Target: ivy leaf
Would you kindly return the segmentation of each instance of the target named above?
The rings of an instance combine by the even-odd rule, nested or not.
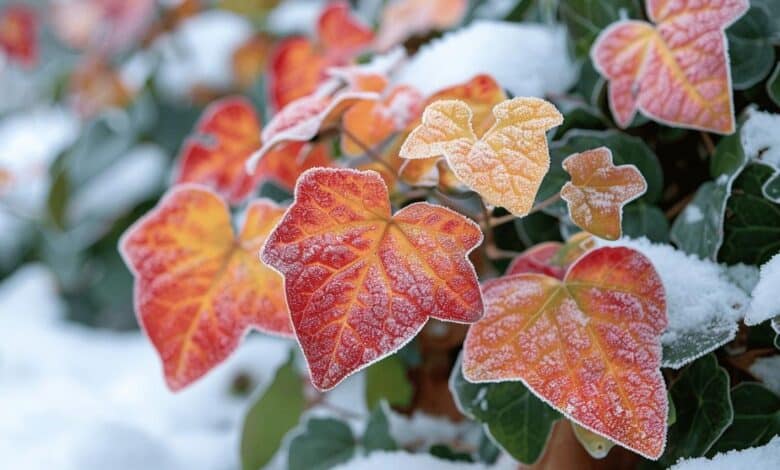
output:
[[[635,165],[614,165],[611,151],[605,146],[568,156],[562,163],[563,168],[571,175],[571,181],[565,183],[561,190],[561,198],[567,202],[570,217],[577,226],[601,238],[615,240],[622,236],[622,211],[625,204],[645,193],[648,185]]]
[[[624,235],[630,238],[640,238],[645,237],[654,242],[659,243],[666,243],[669,239],[669,224],[663,211],[656,206],[641,201],[637,201],[625,207],[622,225],[623,229]]]
[[[397,0],[385,4],[381,14],[380,25],[375,44],[377,51],[385,51],[413,36],[423,36],[433,30],[444,31],[460,23],[466,14],[469,2],[465,0]]]
[[[718,259],[728,264],[744,263],[754,265],[764,264],[776,253],[780,250],[780,205],[765,198],[762,191],[765,182],[775,173],[775,169],[763,164],[754,163],[746,167],[733,184],[731,197],[727,201],[724,229],[724,240]]]
[[[607,455],[614,445],[614,443],[608,439],[593,432],[573,422],[572,423],[572,428],[575,436],[584,449],[588,452],[589,455],[595,459],[601,459],[607,456]]]
[[[539,274],[519,274],[489,281],[484,284],[485,317],[470,328],[464,343],[463,372],[465,379],[474,382],[487,382],[521,380],[535,393],[571,420],[636,452],[655,460],[663,451],[666,436],[667,400],[663,378],[660,373],[661,353],[660,336],[667,325],[664,287],[651,262],[639,252],[631,249],[605,247],[590,251],[570,267],[563,281]]]
[[[414,390],[409,380],[403,363],[397,355],[392,355],[372,365],[366,370],[365,379],[365,398],[368,409],[375,409],[384,398],[390,405],[402,407],[408,406],[412,399]]]
[[[570,155],[598,147],[603,146],[607,147],[611,150],[614,164],[619,165],[633,165],[638,168],[647,183],[647,191],[639,200],[652,203],[660,201],[663,190],[663,172],[657,157],[642,139],[615,130],[599,131],[590,131],[576,129],[566,133],[563,139],[553,142],[550,147],[551,160],[552,164],[549,172],[543,181],[538,196],[538,200],[544,200],[559,192],[569,177],[562,167],[563,160]],[[548,213],[559,215],[565,213],[565,209],[557,208]]]
[[[780,107],[780,62],[778,62],[768,80],[766,85],[767,93],[776,106]]]
[[[623,19],[614,23],[600,33],[591,50],[591,57],[596,68],[609,82],[608,89],[610,109],[618,125],[623,128],[630,125],[637,111],[658,122],[672,126],[704,130],[724,134],[731,134],[735,128],[730,76],[727,61],[725,28],[742,16],[749,7],[748,0],[735,0],[697,5],[693,2],[663,2],[650,0],[646,2],[647,17],[654,23]]]
[[[303,392],[303,384],[295,369],[293,357],[291,354],[290,359],[281,367],[277,371],[273,381],[259,397],[251,407],[244,418],[241,439],[241,461],[243,470],[255,470],[261,468],[269,462],[276,452],[287,432],[296,426],[305,407],[306,401]]]
[[[288,104],[298,99],[313,93],[326,75],[325,71],[330,67],[343,65],[369,46],[374,38],[372,30],[352,15],[347,1],[335,1],[328,3],[319,16],[316,26],[316,38],[312,40],[299,36],[288,38],[278,44],[272,56],[269,68],[271,105],[278,112]]]
[[[715,260],[723,241],[723,227],[727,201],[731,193],[733,181],[746,165],[747,159],[742,147],[739,134],[734,134],[721,139],[711,160],[710,172],[715,181],[703,183],[698,189],[693,199],[675,220],[670,235],[671,240],[682,250],[705,259]]]
[[[676,423],[669,428],[667,447],[661,462],[669,466],[681,458],[704,456],[731,423],[733,418],[733,411],[729,393],[729,377],[727,372],[719,366],[714,354],[708,354],[686,367],[671,386],[670,391],[676,409]]]
[[[743,382],[731,389],[731,396],[734,412],[733,422],[708,452],[709,455],[734,449],[738,450],[765,445],[775,436],[780,434],[780,397],[763,385],[755,382]]]
[[[408,159],[424,159],[443,155],[456,176],[468,187],[480,194],[486,203],[503,207],[517,216],[526,215],[530,211],[540,184],[549,167],[549,155],[545,132],[562,123],[562,116],[550,102],[536,98],[515,98],[502,102],[494,107],[495,124],[483,135],[478,135],[472,125],[473,113],[467,103],[457,100],[441,100],[427,106],[423,114],[422,124],[412,131],[400,150],[400,157]]]
[[[313,418],[308,420],[303,431],[291,440],[288,453],[288,470],[326,470],[348,461],[354,456],[356,449],[356,442],[349,425],[342,421],[331,418]]]
[[[365,429],[362,440],[363,447],[367,453],[378,451],[392,451],[398,448],[397,444],[390,434],[389,424],[386,412],[386,403],[380,402],[374,409],[370,416]]]
[[[621,11],[626,12],[631,19],[641,17],[641,10],[636,0],[570,0],[560,3],[559,10],[561,18],[566,25],[570,36],[574,41],[575,53],[579,56],[586,56],[598,34],[610,24],[621,19]]]
[[[728,28],[727,33],[729,44],[731,74],[734,90],[745,90],[761,82],[771,70],[775,61],[774,47],[772,43],[772,37],[775,31],[773,21],[768,12],[761,5],[752,5],[742,17]]]
[[[462,414],[483,424],[486,432],[493,442],[521,462],[529,465],[537,461],[542,454],[550,435],[553,423],[561,417],[558,413],[532,393],[519,381],[496,383],[471,383],[463,377],[461,359],[454,366],[450,379],[450,389],[457,405]]]
[[[141,324],[161,358],[167,384],[173,390],[179,390],[202,376],[230,355],[249,328],[257,328],[267,332],[287,336],[292,334],[289,315],[282,293],[282,278],[257,260],[257,253],[271,230],[282,215],[283,209],[266,200],[259,200],[250,204],[240,234],[234,234],[227,205],[216,193],[204,187],[195,185],[179,185],[164,196],[156,207],[127,230],[120,241],[120,252],[135,278],[135,307]]]
[[[0,12],[0,50],[10,59],[27,68],[31,68],[38,62],[39,48],[38,38],[39,18],[34,9],[24,4],[6,4]]]
[[[563,280],[565,273],[565,267],[555,263],[555,258],[564,246],[559,242],[544,242],[531,247],[514,258],[508,267],[505,274],[509,275],[527,273],[535,273],[542,274]]]
[[[450,209],[426,203],[411,204],[392,216],[387,187],[378,172],[344,169],[311,169],[302,175],[296,187],[294,202],[270,236],[261,253],[262,259],[285,277],[285,290],[295,332],[308,363],[314,386],[321,390],[331,389],[347,376],[393,353],[413,338],[430,317],[464,323],[474,322],[482,316],[483,308],[476,273],[467,256],[483,239],[478,225]]]

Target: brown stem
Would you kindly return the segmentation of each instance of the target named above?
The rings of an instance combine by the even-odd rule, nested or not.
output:
[[[373,161],[385,167],[395,180],[398,178],[396,171],[385,161],[381,157],[375,150],[367,145],[358,138],[345,127],[342,125],[340,128],[343,135],[347,138],[351,140],[360,147],[363,152]]]
[[[711,157],[715,154],[716,148],[711,138],[708,133],[701,131],[700,134],[709,155]]]
[[[533,206],[529,212],[528,215],[532,214],[552,205],[560,199],[560,193],[557,193],[549,198],[548,198]],[[497,217],[491,217],[489,220],[489,226],[494,227],[502,225],[506,223],[511,222],[519,218],[513,214],[508,214],[503,216]]]

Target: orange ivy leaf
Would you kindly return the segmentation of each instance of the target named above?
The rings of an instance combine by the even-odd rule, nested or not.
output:
[[[28,68],[34,66],[38,59],[38,39],[37,35],[38,25],[38,18],[36,12],[28,6],[19,4],[6,6],[0,13],[0,49],[11,59]]]
[[[366,101],[360,102],[351,107],[343,116],[342,124],[344,129],[341,140],[342,149],[343,153],[349,156],[358,156],[365,153],[365,148],[373,149],[383,142],[395,132],[405,128],[418,117],[422,110],[423,98],[419,91],[410,86],[400,85],[387,92],[380,101]]]
[[[652,119],[665,124],[726,134],[733,133],[735,126],[725,28],[743,15],[749,6],[748,0],[725,0],[716,2],[653,0],[646,0],[647,15],[654,24],[635,20],[621,20],[602,31],[591,49],[592,60],[597,70],[609,80],[609,95],[610,107],[618,125],[624,128],[630,124],[637,110]]]
[[[273,45],[273,38],[265,33],[259,33],[254,35],[236,48],[232,55],[232,69],[234,80],[240,87],[247,89],[255,85],[258,79],[265,71]]]
[[[606,146],[590,150],[569,156],[562,163],[564,169],[570,174],[571,178],[561,189],[561,198],[567,202],[571,219],[579,227],[599,237],[610,240],[619,239],[622,233],[622,210],[624,205],[645,193],[647,184],[640,171],[633,165],[614,166],[611,152]]]
[[[269,69],[271,105],[274,109],[280,110],[290,103],[314,92],[327,77],[326,70],[330,67],[348,63],[356,55],[367,48],[373,40],[373,31],[352,16],[347,2],[330,2],[320,15],[317,24],[317,36],[314,41],[304,37],[294,37],[281,42],[273,53]]]
[[[66,2],[59,1],[50,3],[51,17],[55,32],[62,41],[72,48],[81,49],[90,49],[102,55],[107,55],[121,51],[137,40],[151,23],[156,11],[157,4],[156,0],[71,0]]]
[[[463,374],[471,382],[487,382],[521,380],[535,393],[570,419],[590,430],[651,459],[657,459],[664,450],[667,425],[667,394],[660,370],[661,358],[660,336],[667,324],[664,287],[651,262],[639,252],[625,247],[607,248],[592,250],[571,266],[563,281],[541,274],[518,274],[489,281],[484,284],[485,317],[470,328],[464,344]]]
[[[229,97],[212,103],[207,107],[195,128],[195,136],[186,140],[179,157],[178,174],[175,181],[179,183],[193,182],[205,185],[213,189],[232,204],[238,204],[253,194],[256,188],[265,181],[273,181],[285,189],[292,190],[299,175],[307,169],[318,166],[331,166],[331,159],[326,148],[318,145],[312,146],[304,142],[295,142],[281,145],[267,154],[252,176],[245,171],[245,164],[251,154],[262,146],[260,122],[250,102],[241,97]]]
[[[473,112],[467,104],[459,100],[447,100],[434,102],[425,109],[421,125],[412,132],[402,146],[400,153],[402,158],[413,159],[444,155],[457,178],[470,188],[480,194],[487,203],[505,208],[517,216],[526,215],[531,209],[542,179],[549,169],[549,154],[545,132],[562,123],[563,117],[551,103],[537,98],[515,98],[503,102],[494,107],[495,124],[483,135],[477,134],[472,124]]]
[[[413,338],[430,317],[455,322],[474,322],[482,316],[483,308],[476,274],[467,256],[482,241],[482,233],[474,222],[446,208],[426,203],[411,204],[392,216],[387,187],[376,172],[345,169],[312,169],[303,174],[297,183],[294,202],[269,238],[261,253],[261,259],[284,275],[286,293],[295,333],[308,363],[314,386],[321,390],[331,389],[349,375],[391,354]]]
[[[69,89],[71,101],[74,108],[82,117],[87,118],[95,115],[109,108],[122,108],[130,103],[134,94],[123,80],[119,72],[103,59],[98,57],[87,57],[78,64],[73,71],[69,81]]]
[[[226,358],[236,347],[247,330],[253,327],[266,332],[287,336],[291,334],[289,315],[282,292],[282,277],[258,261],[257,254],[268,235],[282,215],[283,209],[266,200],[254,201],[248,208],[242,230],[238,236],[234,234],[228,208],[218,195],[205,187],[188,184],[174,187],[154,209],[128,229],[120,241],[120,250],[126,263],[135,276],[135,306],[139,321],[162,359],[167,384],[173,390],[179,390],[202,376]]]
[[[306,142],[312,139],[323,129],[334,126],[351,106],[361,101],[372,100],[377,100],[380,96],[374,92],[348,91],[337,92],[334,96],[322,96],[318,94],[313,94],[296,100],[277,113],[264,128],[261,135],[263,143],[262,147],[250,156],[246,164],[246,170],[252,175],[260,160],[277,146],[286,142]]]
[[[501,87],[491,76],[482,74],[476,76],[464,83],[443,89],[426,99],[425,107],[439,100],[454,99],[465,101],[473,112],[472,123],[477,134],[482,135],[496,122],[492,112],[493,107],[507,99],[506,95]],[[448,167],[444,171],[440,171],[440,156],[426,159],[405,160],[400,169],[400,176],[409,183],[414,185],[433,186],[437,185],[442,177],[454,183],[454,177]],[[406,135],[402,136],[404,140],[412,130],[422,124],[419,117],[410,127]],[[450,187],[447,183],[444,187]]]
[[[467,0],[394,0],[386,5],[382,12],[380,28],[376,40],[376,48],[381,51],[387,50],[413,36],[425,34],[433,30],[447,30],[461,22],[466,12],[468,5]]]

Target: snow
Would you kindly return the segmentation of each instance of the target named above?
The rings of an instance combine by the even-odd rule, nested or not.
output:
[[[578,69],[568,56],[565,31],[562,27],[511,23],[497,21],[479,20],[459,30],[448,33],[424,46],[399,72],[396,82],[415,86],[425,94],[430,94],[443,88],[464,82],[481,73],[491,74],[498,82],[515,96],[532,96],[541,97],[548,94],[563,93],[572,85]]]
[[[764,383],[771,390],[780,395],[780,355],[776,355],[774,356],[757,358],[749,368],[749,372]]]
[[[161,62],[157,77],[161,90],[172,96],[180,97],[186,96],[194,86],[204,86],[218,90],[228,88],[232,81],[232,55],[235,49],[252,35],[252,25],[245,17],[222,10],[215,9],[207,11],[184,21],[174,33],[163,37],[154,45],[161,52]]]
[[[0,450],[4,468],[86,470],[110,468],[118,470],[144,468],[167,469],[221,469],[238,467],[238,446],[241,424],[248,402],[246,397],[237,397],[228,392],[238,373],[248,374],[255,383],[266,384],[276,369],[287,357],[292,343],[259,335],[249,337],[234,356],[189,389],[174,395],[165,388],[159,363],[150,342],[138,332],[120,333],[95,330],[64,322],[62,305],[56,295],[56,288],[52,275],[41,265],[27,265],[0,286],[0,403],[4,404],[0,414]]]
[[[747,118],[740,131],[740,138],[745,153],[748,158],[758,160],[780,169],[780,134],[777,132],[780,127],[780,115],[762,112],[752,108],[747,111]]]
[[[689,224],[697,223],[703,220],[704,216],[702,210],[697,206],[693,205],[689,205],[686,209],[684,213],[685,218],[685,222]]]
[[[283,2],[277,7],[270,12],[266,19],[266,24],[269,31],[277,35],[282,36],[297,34],[313,36],[317,20],[325,4],[325,0],[289,0]]]
[[[776,316],[780,316],[780,295],[777,293],[780,288],[780,253],[778,253],[765,264],[761,266],[759,280],[752,292],[751,297],[750,305],[745,316],[745,323],[748,325],[756,325]]]
[[[342,470],[366,470],[364,469],[379,470],[419,469],[434,470],[452,470],[465,469],[474,470],[490,468],[499,468],[498,466],[488,467],[484,465],[462,462],[450,461],[439,459],[429,454],[411,454],[404,452],[388,452],[381,451],[374,452],[366,456],[360,456],[353,459],[349,462],[335,467],[335,469]],[[504,468],[513,468],[508,465]]]
[[[663,366],[677,368],[734,339],[738,325],[749,302],[747,293],[733,282],[727,267],[686,253],[664,244],[655,244],[643,238],[636,240],[624,238],[616,242],[598,241],[602,244],[627,246],[641,252],[651,260],[661,278],[666,292],[669,325],[661,339],[664,350]]]
[[[704,457],[692,459],[682,460],[673,466],[670,470],[722,470],[745,469],[751,468],[758,469],[765,469],[780,468],[780,436],[776,436],[766,445],[759,447],[750,448],[738,451],[730,451],[726,453],[719,453],[710,459]]]

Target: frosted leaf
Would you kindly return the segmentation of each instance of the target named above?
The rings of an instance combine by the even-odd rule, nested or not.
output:
[[[634,240],[623,238],[615,242],[600,242],[609,246],[628,246],[641,252],[650,259],[661,277],[666,292],[669,324],[662,337],[664,367],[678,368],[734,339],[738,327],[749,301],[746,292],[733,282],[726,267],[685,253],[665,244],[654,244],[645,239]]]
[[[769,443],[763,446],[750,448],[738,451],[734,450],[724,453],[719,453],[711,458],[707,458],[703,457],[699,458],[681,460],[669,469],[672,470],[715,470],[754,469],[765,469],[780,468],[780,435],[772,439]]]
[[[745,316],[745,323],[748,325],[756,325],[776,316],[780,316],[780,293],[777,292],[780,287],[780,253],[778,253],[765,264],[761,266],[759,280],[752,292],[751,297],[750,305]]]
[[[780,125],[780,114],[772,114],[751,109],[747,113],[748,117],[740,130],[740,139],[746,156],[750,159],[770,165],[775,169],[775,175],[767,180],[762,189],[764,196],[773,201],[780,203],[780,194],[775,191],[770,190],[770,185],[776,185],[780,174],[780,136],[778,132]]]

